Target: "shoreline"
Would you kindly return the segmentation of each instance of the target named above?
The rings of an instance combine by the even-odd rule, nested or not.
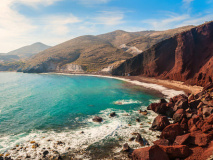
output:
[[[154,78],[143,77],[139,76],[119,76],[105,75],[95,74],[73,73],[64,73],[54,72],[51,72],[47,73],[40,73],[43,74],[51,74],[66,75],[70,75],[89,76],[98,77],[115,79],[130,83],[130,84],[143,87],[147,89],[154,90],[159,92],[166,96],[167,99],[174,97],[175,95],[182,94],[186,94],[191,93],[195,94],[201,91],[202,91],[203,87],[199,86],[195,86],[187,85],[183,84],[184,82],[169,80],[162,80]]]

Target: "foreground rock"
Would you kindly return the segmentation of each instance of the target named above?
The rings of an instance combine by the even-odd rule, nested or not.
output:
[[[210,156],[213,156],[213,82],[204,88],[203,91],[194,95],[192,94],[188,97],[182,94],[171,98],[169,102],[162,100],[158,103],[153,103],[149,105],[147,109],[153,110],[155,112],[159,114],[154,120],[150,129],[153,130],[158,130],[162,131],[159,140],[153,142],[155,146],[137,149],[133,152],[133,159],[149,159],[156,158],[157,160],[162,158],[165,159],[179,159],[194,160],[196,159],[201,160],[210,158]],[[173,118],[174,123],[170,124],[167,118],[168,116]],[[159,154],[162,154],[162,156],[155,156]]]
[[[153,130],[158,130],[162,131],[165,127],[169,125],[170,123],[167,117],[165,116],[158,115],[154,120],[150,129]]]
[[[168,156],[159,146],[155,145],[154,146],[148,147],[137,149],[134,150],[132,154],[132,156],[133,160],[169,160],[169,157]]]
[[[102,122],[103,120],[101,117],[97,116],[95,116],[92,120],[95,122]]]

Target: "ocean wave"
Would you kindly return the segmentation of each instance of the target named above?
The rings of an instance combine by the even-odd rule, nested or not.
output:
[[[30,154],[31,159],[39,159],[43,157],[42,153],[48,149],[49,155],[55,155],[54,150],[60,153],[66,153],[70,151],[70,149],[80,150],[85,149],[89,146],[96,143],[101,144],[104,139],[112,138],[118,140],[121,136],[122,140],[118,142],[122,145],[124,143],[132,136],[131,133],[135,132],[144,133],[142,136],[150,142],[156,139],[157,132],[151,132],[149,129],[151,125],[150,122],[155,118],[155,113],[151,112],[146,116],[140,114],[136,111],[129,111],[129,112],[122,110],[111,109],[107,109],[100,112],[99,116],[100,116],[105,120],[101,124],[93,122],[89,122],[92,116],[88,118],[87,122],[91,123],[90,127],[84,128],[80,128],[74,131],[68,129],[60,132],[50,131],[46,132],[42,131],[33,131],[29,134],[11,135],[6,136],[0,138],[0,146],[2,147],[1,151],[8,149],[7,153],[9,153],[12,158],[16,159],[19,157],[25,157]],[[130,147],[138,148],[141,146],[134,141],[129,143]],[[136,116],[142,119],[143,127],[141,128],[140,124],[135,121]],[[114,110],[118,116],[111,118],[109,117],[109,113],[113,112]],[[36,149],[32,147],[35,144],[29,142],[34,141],[39,144]],[[18,144],[20,145],[13,149],[9,149],[17,145]],[[127,125],[131,122],[131,126]],[[140,108],[144,110],[144,107]],[[124,116],[129,115],[131,116]]]
[[[120,105],[134,104],[143,103],[137,100],[133,100],[131,99],[129,100],[118,100],[114,102],[113,103],[113,104]]]

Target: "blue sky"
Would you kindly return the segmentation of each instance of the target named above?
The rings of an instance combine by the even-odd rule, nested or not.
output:
[[[49,45],[55,45],[78,36],[85,35],[95,35],[113,31],[116,30],[137,31],[150,30],[163,30],[188,25],[198,25],[208,21],[213,20],[213,0],[132,0],[2,0],[0,7],[0,52],[7,52],[17,48],[37,42],[42,42]]]

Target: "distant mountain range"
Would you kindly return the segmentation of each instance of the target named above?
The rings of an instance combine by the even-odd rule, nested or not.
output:
[[[20,57],[21,58],[28,58],[42,51],[51,47],[52,46],[48,46],[40,42],[36,42],[38,43],[35,43],[31,45],[25,46],[15,50],[11,51],[6,54],[11,55],[16,55]]]
[[[128,32],[120,30],[96,36],[92,36],[90,35],[78,37],[45,50],[34,56],[27,62],[25,68],[22,70],[25,72],[48,72],[52,71],[57,72],[85,72],[110,71],[125,60],[131,58],[152,46],[153,45],[174,35],[183,31],[191,29],[194,26],[187,26],[179,28],[165,31],[152,31],[132,32]]]

